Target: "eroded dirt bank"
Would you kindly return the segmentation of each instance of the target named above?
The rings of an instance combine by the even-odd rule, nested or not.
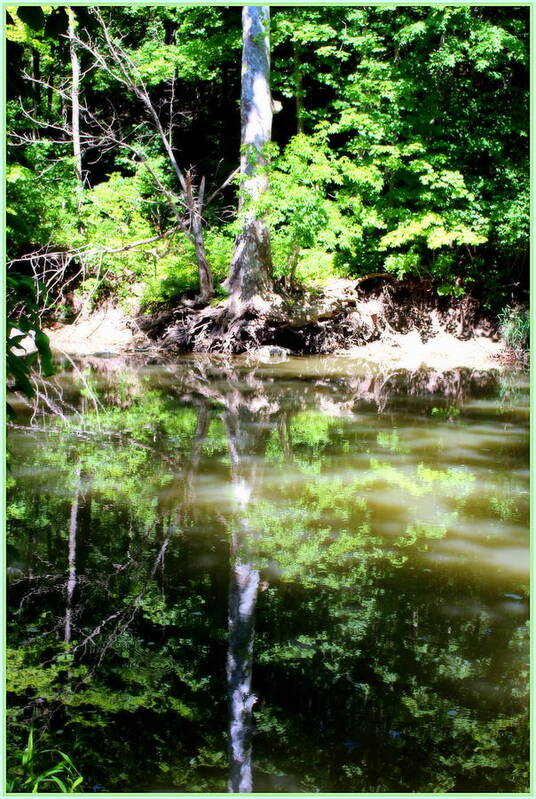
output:
[[[79,355],[116,354],[127,352],[176,354],[195,351],[228,354],[248,353],[267,358],[293,355],[339,353],[378,362],[396,363],[400,368],[414,369],[424,365],[446,369],[465,366],[482,369],[498,366],[505,353],[492,320],[487,317],[476,300],[470,297],[455,298],[438,296],[430,282],[399,282],[388,279],[373,278],[368,280],[332,280],[321,289],[304,291],[284,298],[283,303],[255,317],[247,314],[229,323],[225,316],[225,303],[198,309],[185,303],[173,309],[129,319],[116,307],[106,306],[71,325],[57,325],[47,331],[53,347],[65,353]]]

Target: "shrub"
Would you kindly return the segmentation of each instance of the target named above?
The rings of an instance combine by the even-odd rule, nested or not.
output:
[[[499,321],[500,325],[499,330],[504,343],[509,347],[515,350],[528,350],[530,339],[530,318],[528,308],[516,307],[506,306],[499,315]]]

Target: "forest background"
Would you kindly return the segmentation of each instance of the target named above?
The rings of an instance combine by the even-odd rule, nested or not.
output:
[[[456,297],[470,292],[506,324],[528,293],[529,191],[529,6],[373,6],[364,7],[275,7],[271,21],[272,91],[275,114],[269,155],[269,191],[260,210],[269,221],[275,278],[283,287],[387,271],[399,278],[431,281],[437,293]],[[7,349],[13,355],[18,331],[35,330],[37,347],[46,355],[46,341],[38,334],[43,314],[66,322],[110,296],[132,314],[174,306],[183,295],[221,301],[240,221],[238,208],[240,136],[239,114],[241,29],[239,7],[169,7],[111,6],[106,7],[8,6],[6,27],[9,70],[7,103],[8,153],[7,157],[8,311],[14,337]],[[526,336],[529,320],[522,313],[518,320]],[[25,377],[13,361],[18,380]]]

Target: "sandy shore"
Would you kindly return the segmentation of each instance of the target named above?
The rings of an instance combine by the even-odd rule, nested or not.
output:
[[[44,331],[48,335],[52,348],[60,352],[76,356],[94,355],[100,352],[118,355],[133,347],[134,340],[135,325],[119,308],[111,306],[104,306],[87,318],[82,318],[69,325],[57,325]]]
[[[414,371],[422,367],[429,367],[439,372],[455,368],[487,369],[500,367],[500,357],[503,347],[501,343],[485,337],[477,337],[467,340],[461,340],[439,329],[435,336],[424,343],[417,330],[406,333],[389,333],[380,340],[338,351],[335,355],[351,359],[358,359]],[[126,317],[120,309],[113,307],[104,307],[86,319],[82,319],[70,325],[57,325],[45,331],[49,337],[53,349],[70,355],[81,356],[104,354],[117,355],[147,346],[153,349],[154,345],[137,329],[135,323]]]
[[[477,337],[467,340],[461,340],[441,330],[432,338],[423,343],[418,331],[412,331],[406,334],[391,334],[380,340],[361,346],[352,347],[337,353],[342,356],[367,360],[378,363],[385,363],[412,371],[424,367],[432,368],[437,371],[445,371],[456,368],[469,368],[482,370],[499,367],[503,344],[486,337]]]

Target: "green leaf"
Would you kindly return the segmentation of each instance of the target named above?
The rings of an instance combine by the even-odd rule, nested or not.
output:
[[[35,344],[38,350],[43,371],[45,377],[52,375],[54,372],[54,366],[52,352],[51,352],[49,339],[47,335],[38,329],[35,334]]]

